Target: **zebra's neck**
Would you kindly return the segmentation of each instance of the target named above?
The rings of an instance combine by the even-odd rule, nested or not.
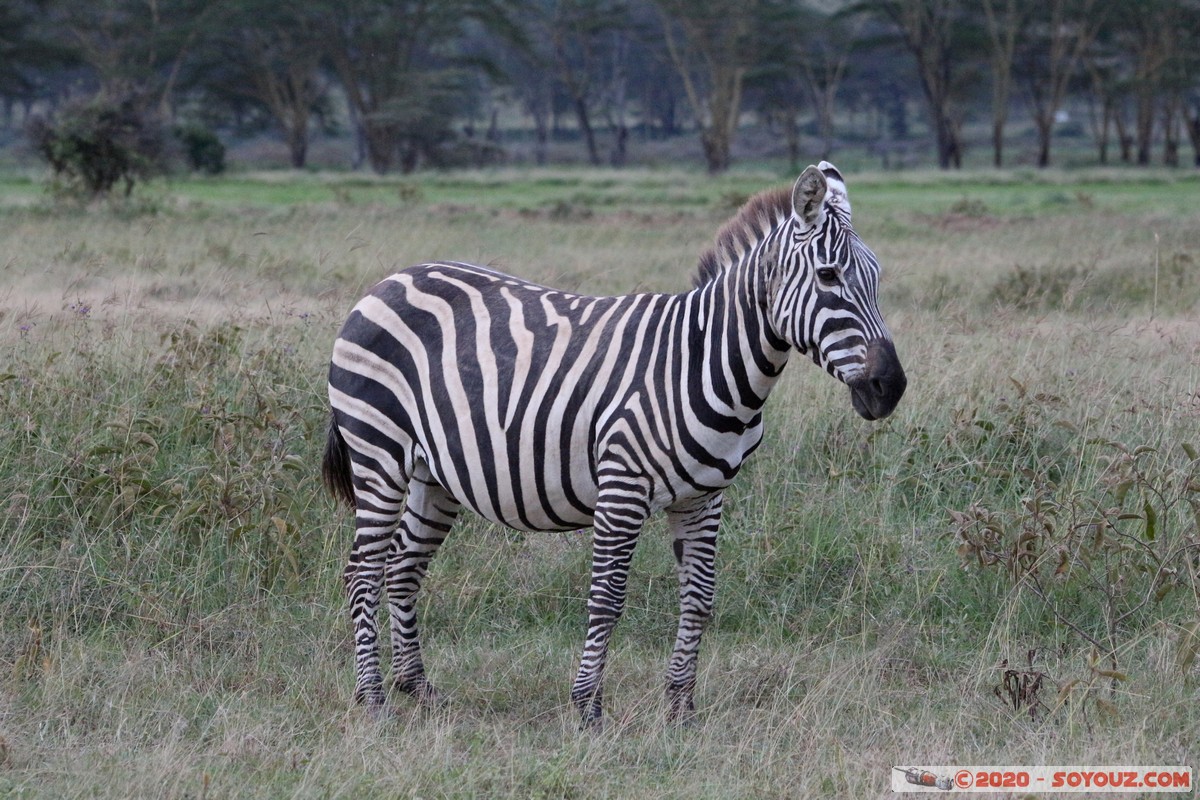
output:
[[[693,337],[698,343],[691,357],[704,375],[704,390],[710,406],[728,416],[735,417],[748,424],[759,416],[762,407],[787,362],[791,348],[779,335],[769,317],[770,283],[774,276],[773,244],[780,231],[775,229],[764,240],[734,263],[727,266],[705,284],[689,293],[689,302],[695,307]]]

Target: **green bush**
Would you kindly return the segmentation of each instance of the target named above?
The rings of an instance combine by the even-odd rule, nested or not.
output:
[[[225,148],[216,133],[204,125],[192,123],[180,126],[175,130],[175,135],[182,145],[188,164],[193,171],[214,175],[221,174],[225,169]]]
[[[116,99],[100,96],[88,100],[67,104],[51,117],[33,117],[26,132],[36,151],[47,161],[68,192],[96,197],[109,194],[117,184],[124,183],[124,194],[128,197],[136,183],[164,169],[166,155],[166,144],[162,124],[158,117],[131,97]]]

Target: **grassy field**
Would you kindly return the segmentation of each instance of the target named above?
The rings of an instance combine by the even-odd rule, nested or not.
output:
[[[770,401],[766,442],[728,494],[718,565],[718,609],[701,654],[697,724],[680,730],[665,724],[661,685],[677,616],[674,570],[661,519],[648,526],[636,556],[628,609],[613,641],[604,733],[581,734],[567,695],[583,635],[587,534],[520,535],[467,518],[435,560],[421,600],[427,665],[451,705],[429,714],[402,702],[395,718],[374,722],[352,707],[351,640],[339,581],[352,525],[317,480],[326,416],[324,373],[335,330],[364,288],[394,268],[436,257],[491,263],[542,282],[594,293],[687,288],[699,253],[748,194],[789,179],[764,170],[712,178],[685,171],[577,171],[437,173],[398,180],[262,174],[160,185],[133,201],[89,209],[56,205],[23,177],[0,178],[0,413],[0,796],[21,798],[454,797],[886,797],[893,765],[956,764],[1200,765],[1200,658],[1200,179],[1190,174],[1126,172],[848,175],[857,228],[885,265],[882,303],[911,383],[897,414],[881,424],[858,419],[843,388],[798,357]]]

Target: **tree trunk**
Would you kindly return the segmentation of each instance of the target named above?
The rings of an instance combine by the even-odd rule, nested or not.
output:
[[[948,116],[944,107],[930,110],[936,115],[935,132],[939,167],[943,169],[962,168],[962,147],[954,123]]]
[[[801,145],[800,129],[797,118],[797,113],[789,109],[782,114],[785,137],[789,159],[790,171],[795,174],[799,169]]]
[[[1052,140],[1054,120],[1052,116],[1048,117],[1038,113],[1035,118],[1035,126],[1037,130],[1038,146],[1037,167],[1046,169],[1050,163],[1050,153]]]
[[[1178,123],[1179,96],[1172,96],[1167,98],[1163,104],[1162,118],[1164,142],[1163,161],[1164,165],[1172,167],[1179,167],[1179,156],[1180,134]]]
[[[308,142],[307,128],[297,125],[290,128],[287,136],[291,166],[296,169],[303,169],[306,165]]]
[[[712,125],[701,132],[701,141],[708,171],[711,175],[723,172],[728,169],[731,160],[730,156],[731,144],[729,137],[725,136],[723,126]]]
[[[574,98],[574,103],[578,124],[588,152],[589,163],[594,166],[599,166],[601,162],[593,129],[591,124],[585,97],[577,94]]]
[[[818,127],[822,144],[822,148],[820,156],[821,160],[827,160],[831,155],[833,148],[833,119],[832,98],[829,98],[830,102],[821,102],[818,106]]]
[[[1115,108],[1113,118],[1117,135],[1118,143],[1121,154],[1120,156],[1122,163],[1131,163],[1132,159],[1132,155],[1133,137],[1129,134],[1124,112],[1123,108]]]
[[[1155,98],[1154,94],[1143,87],[1137,98],[1136,123],[1136,157],[1138,166],[1147,166],[1151,160],[1152,137],[1154,124]]]
[[[1194,152],[1193,161],[1195,167],[1200,168],[1200,107],[1194,108],[1194,114],[1190,115],[1184,112],[1184,126]]]
[[[1110,132],[1110,124],[1112,119],[1113,111],[1111,102],[1105,99],[1101,114],[1101,120],[1097,134],[1097,142],[1099,163],[1103,165],[1108,165],[1108,155]]]
[[[389,126],[364,120],[364,133],[367,160],[373,171],[380,175],[387,174],[392,169],[396,152],[396,144]]]

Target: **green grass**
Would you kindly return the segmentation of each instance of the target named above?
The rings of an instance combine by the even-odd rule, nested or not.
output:
[[[586,534],[518,534],[466,518],[434,562],[421,602],[427,666],[453,703],[431,715],[401,701],[395,717],[376,723],[353,708],[350,630],[339,584],[352,523],[320,487],[317,471],[325,421],[324,371],[336,328],[363,289],[393,268],[431,257],[493,262],[533,279],[590,292],[684,289],[702,250],[739,199],[786,176],[747,171],[712,181],[695,172],[546,171],[427,174],[404,179],[261,175],[173,182],[132,203],[81,209],[56,206],[19,181],[3,183],[0,408],[0,797],[885,797],[893,764],[1197,764],[1196,662],[1187,629],[1198,617],[1194,502],[1200,377],[1195,179],[1132,172],[848,176],[857,227],[885,264],[884,309],[910,378],[909,393],[892,419],[871,425],[853,416],[844,389],[797,357],[769,402],[767,440],[728,495],[718,561],[718,610],[701,653],[697,724],[681,730],[665,725],[661,683],[677,619],[673,565],[662,520],[649,524],[635,558],[628,610],[614,639],[604,733],[580,735],[567,693],[582,639],[589,553]],[[1046,674],[1035,716],[996,697],[1005,665]],[[994,521],[996,564],[984,566],[954,514],[988,514]],[[1106,544],[1070,537],[1092,515],[1118,505]],[[1036,567],[1002,558],[1028,532],[1039,547]],[[1094,662],[1088,636],[1113,649]],[[1073,570],[1053,575],[1063,551]]]

